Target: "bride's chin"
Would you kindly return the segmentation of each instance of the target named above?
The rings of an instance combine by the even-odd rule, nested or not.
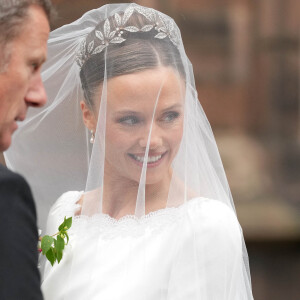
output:
[[[132,186],[134,186],[139,187],[139,186],[144,184],[147,186],[152,186],[156,184],[160,184],[164,181],[165,177],[160,174],[148,174],[148,177],[146,173],[146,177],[144,181],[141,181],[141,175],[140,173],[133,176],[131,178],[127,178],[132,182]]]

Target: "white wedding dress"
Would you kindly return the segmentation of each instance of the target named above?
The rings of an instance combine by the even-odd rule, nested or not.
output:
[[[70,241],[65,250],[62,261],[52,267],[47,262],[42,288],[46,300],[84,300],[104,299],[109,300],[164,300],[168,299],[235,300],[246,299],[243,273],[241,231],[239,224],[233,211],[224,204],[218,201],[204,198],[195,198],[177,208],[167,208],[151,213],[140,219],[133,217],[124,217],[118,221],[102,214],[92,218],[82,217],[74,217],[74,213],[79,206],[77,202],[83,193],[71,191],[64,194],[59,198],[50,211],[48,221],[48,233],[55,233],[64,216],[73,216],[73,224],[69,233]],[[197,262],[191,265],[190,261]]]

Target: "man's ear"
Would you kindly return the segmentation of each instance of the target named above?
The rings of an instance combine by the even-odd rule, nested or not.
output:
[[[95,117],[94,113],[88,106],[84,101],[80,101],[80,106],[82,111],[83,121],[85,125],[89,130],[93,130],[95,132],[96,127],[97,123],[97,121]]]

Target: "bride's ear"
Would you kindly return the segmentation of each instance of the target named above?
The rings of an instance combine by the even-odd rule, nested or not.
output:
[[[82,112],[83,121],[86,127],[90,130],[91,130],[95,131],[96,127],[97,121],[95,117],[94,113],[88,106],[85,102],[86,101],[80,101],[80,105]]]

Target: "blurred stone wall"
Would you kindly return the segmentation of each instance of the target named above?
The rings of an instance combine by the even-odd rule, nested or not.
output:
[[[194,67],[194,72],[200,100],[210,120],[214,127],[242,129],[249,129],[256,132],[283,132],[292,135],[298,134],[297,129],[298,90],[299,54],[298,48],[299,38],[298,22],[300,6],[300,2],[296,0],[241,0],[237,1],[203,0],[144,0],[137,3],[155,8],[173,17],[181,29],[186,51]],[[55,23],[54,28],[75,20],[88,10],[105,4],[124,1],[113,1],[53,0],[59,12],[59,17]]]

